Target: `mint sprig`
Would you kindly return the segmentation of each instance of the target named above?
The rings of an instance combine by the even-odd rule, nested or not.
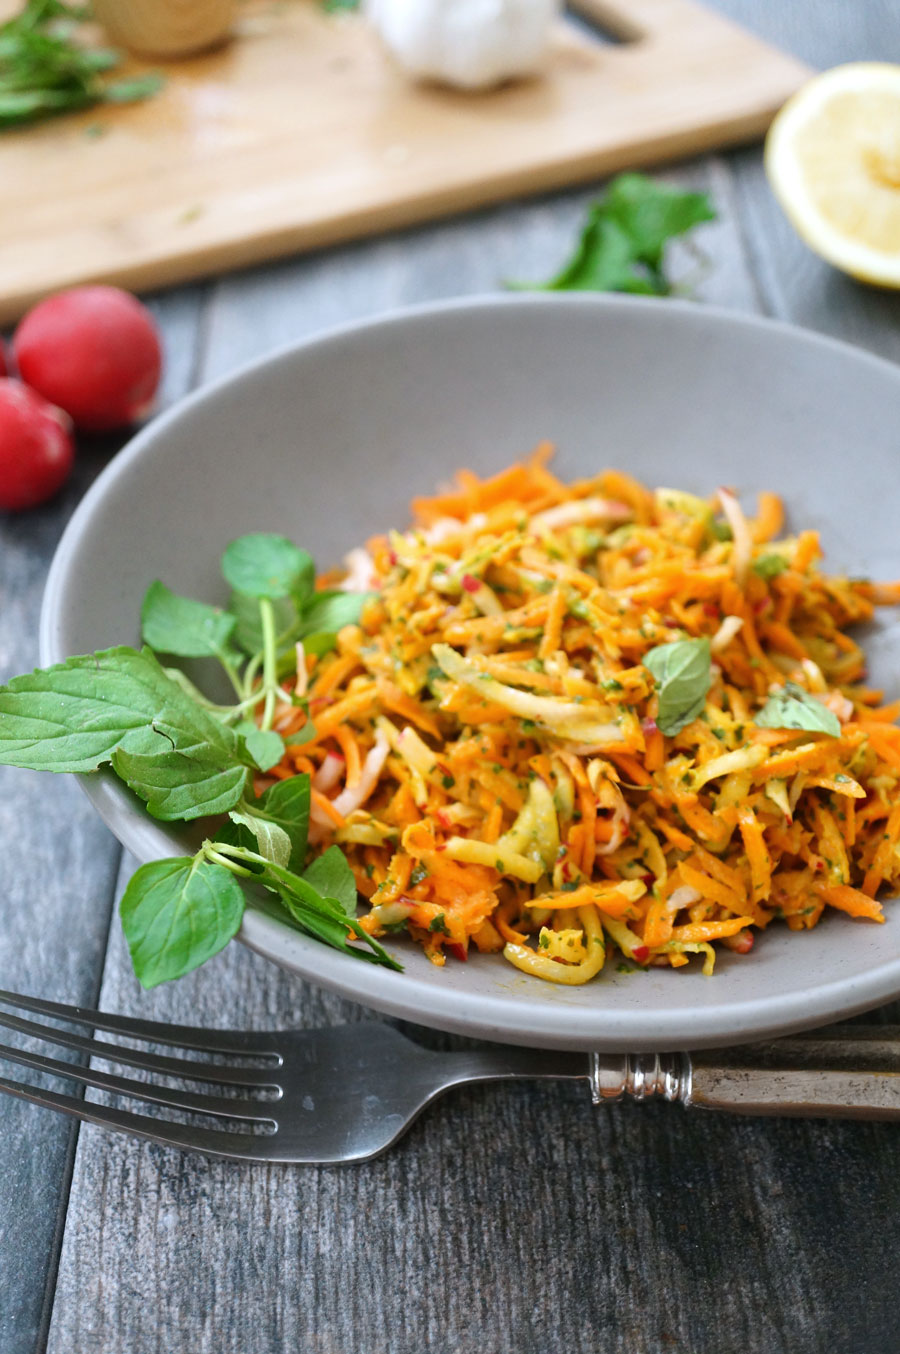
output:
[[[281,762],[287,742],[271,726],[277,701],[289,698],[279,683],[292,665],[295,640],[308,633],[317,652],[334,646],[338,628],[357,620],[368,594],[314,591],[315,570],[310,556],[285,538],[258,533],[235,540],[224,553],[223,575],[234,591],[228,610],[180,596],[158,580],[149,587],[142,608],[143,650],[120,646],[17,677],[0,690],[0,763],[38,770],[91,773],[107,764],[143,800],[152,816],[165,821],[188,821],[224,814],[228,818],[195,856],[153,862],[138,869],[122,897],[122,917],[137,977],[147,988],[189,972],[221,949],[238,930],[247,901],[242,883],[260,884],[285,922],[341,951],[396,968],[400,966],[363,930],[355,916],[357,894],[354,876],[341,850],[335,846],[307,865],[310,780],[306,774],[276,781],[257,798],[254,778]],[[180,669],[164,669],[152,649],[183,658],[216,660],[226,672],[237,700],[227,706],[208,699]],[[309,718],[291,742],[302,741],[312,728]]]
[[[553,291],[577,290],[621,292],[665,296],[674,290],[666,271],[666,248],[670,241],[717,217],[708,194],[679,191],[636,172],[616,176],[603,196],[589,206],[586,219],[571,257],[554,277],[542,283],[512,283],[517,289]]]
[[[793,729],[824,733],[832,737],[840,737],[841,725],[836,715],[813,696],[794,682],[786,681],[784,687],[771,692],[764,706],[754,717],[754,723],[761,728]]]
[[[655,679],[658,698],[657,726],[664,735],[675,735],[702,712],[712,679],[710,642],[708,638],[675,641],[654,647],[645,654],[643,662]]]
[[[165,83],[160,75],[152,73],[112,82],[102,78],[120,63],[120,53],[109,48],[89,48],[76,38],[78,26],[90,17],[88,6],[63,4],[58,0],[27,0],[23,10],[0,26],[0,130],[51,115],[79,110],[101,102],[129,103],[153,96]]]

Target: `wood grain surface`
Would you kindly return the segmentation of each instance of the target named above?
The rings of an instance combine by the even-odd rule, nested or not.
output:
[[[320,0],[246,0],[236,27],[238,40],[210,54],[166,66],[166,87],[150,100],[125,108],[102,108],[9,134],[0,141],[0,174],[6,206],[0,217],[0,323],[14,318],[39,294],[89,279],[145,288],[189,279],[525,193],[590,179],[619,167],[655,162],[747,140],[762,133],[777,107],[806,75],[799,63],[689,0],[579,0],[578,7],[635,40],[608,46],[567,24],[560,24],[542,77],[478,95],[411,83],[388,59],[359,15],[327,15]],[[142,27],[149,10],[206,13],[197,1],[111,2],[118,27]]]
[[[76,1134],[44,1110],[0,1101],[0,1353],[14,1354],[432,1354],[896,1354],[900,1342],[893,1255],[900,1237],[900,1135],[892,1125],[728,1118],[666,1106],[590,1107],[580,1087],[517,1085],[461,1090],[436,1105],[387,1158],[357,1168],[247,1168],[203,1160],[85,1128]],[[158,1018],[217,1024],[304,1026],[361,1019],[366,1012],[286,975],[236,945],[182,982],[144,995],[133,980],[117,920],[106,931],[118,851],[71,783],[7,772],[0,778],[0,983],[73,1001],[99,995],[103,1006]],[[157,308],[169,345],[167,399],[278,346],[336,323],[411,302],[494,289],[503,277],[545,276],[567,251],[588,193],[578,191],[336,249],[169,295]],[[900,360],[900,298],[866,290],[832,272],[804,249],[773,206],[754,151],[685,164],[666,179],[713,192],[721,219],[701,236],[712,263],[697,292],[703,301],[793,320]],[[900,12],[887,0],[718,1],[719,8],[815,65],[900,52]],[[116,444],[104,441],[86,449],[78,483],[63,500],[32,516],[0,521],[0,676],[34,662],[38,600],[49,555],[75,499]],[[416,1036],[437,1045],[451,1041],[422,1031]]]

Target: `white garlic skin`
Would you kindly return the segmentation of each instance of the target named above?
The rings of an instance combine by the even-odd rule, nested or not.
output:
[[[390,53],[408,74],[469,90],[488,89],[508,79],[536,72],[547,50],[553,22],[561,10],[560,0],[365,0],[365,12]]]

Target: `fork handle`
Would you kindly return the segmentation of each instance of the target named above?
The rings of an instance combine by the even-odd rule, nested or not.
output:
[[[780,1067],[778,1043],[759,1049],[759,1063],[748,1062],[746,1054],[692,1057],[685,1053],[654,1055],[590,1055],[589,1079],[595,1104],[626,1098],[640,1100],[656,1097],[697,1108],[722,1110],[749,1115],[900,1120],[900,1079],[896,1044],[882,1066],[835,1067],[855,1052],[859,1061],[865,1063],[864,1051],[855,1040],[810,1040],[807,1052],[801,1039],[784,1048]]]
[[[853,1027],[777,1041],[772,1044],[697,1054],[581,1054],[501,1046],[445,1056],[446,1088],[465,1082],[514,1079],[587,1079],[595,1105],[611,1101],[660,1099],[689,1107],[721,1110],[750,1115],[900,1120],[900,1030]]]
[[[744,1114],[766,1116],[821,1117],[900,1121],[900,1075],[890,1071],[852,1071],[837,1069],[734,1067],[696,1067],[693,1071],[689,1096],[683,1103],[706,1109],[721,1109]]]

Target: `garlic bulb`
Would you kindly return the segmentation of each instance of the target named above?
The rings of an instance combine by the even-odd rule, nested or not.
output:
[[[560,10],[560,0],[366,0],[365,12],[391,54],[409,74],[467,89],[486,89],[510,78],[533,73],[539,66],[548,44],[552,22]]]

